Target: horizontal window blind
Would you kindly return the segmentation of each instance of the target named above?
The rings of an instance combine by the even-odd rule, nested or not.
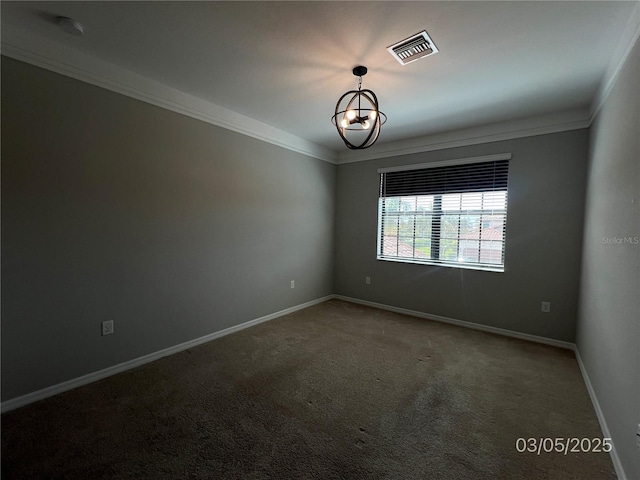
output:
[[[507,187],[509,160],[504,160],[496,161],[411,170],[382,173],[381,190],[381,197],[394,196],[443,194],[454,193],[492,191],[505,191]]]
[[[429,167],[384,171],[380,173],[380,187],[378,245],[378,259],[503,271],[505,246],[509,160],[501,159],[489,161]]]

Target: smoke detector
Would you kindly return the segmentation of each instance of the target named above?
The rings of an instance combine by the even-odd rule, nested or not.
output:
[[[435,44],[426,31],[422,31],[393,45],[389,46],[387,49],[391,54],[401,65],[405,65],[414,61],[434,54],[438,52],[438,50]]]
[[[82,24],[73,19],[66,17],[59,16],[55,19],[60,29],[67,33],[71,35],[77,36],[81,36],[84,32],[84,28]]]

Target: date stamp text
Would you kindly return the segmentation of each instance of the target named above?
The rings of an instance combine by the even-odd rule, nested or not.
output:
[[[594,453],[611,452],[612,448],[611,438],[597,438],[557,437],[537,437],[523,438],[521,437],[516,440],[515,445],[516,450],[520,453],[528,452],[538,455],[555,452],[565,455],[576,453]]]

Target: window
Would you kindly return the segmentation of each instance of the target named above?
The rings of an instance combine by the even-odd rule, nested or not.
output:
[[[510,154],[495,155],[447,162],[380,169],[380,186],[377,259],[397,261],[498,271],[504,271],[508,170]]]

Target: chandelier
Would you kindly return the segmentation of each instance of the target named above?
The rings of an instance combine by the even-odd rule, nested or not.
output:
[[[363,66],[357,66],[352,70],[353,75],[359,77],[358,90],[351,90],[342,95],[337,103],[332,121],[346,146],[351,149],[365,149],[374,144],[379,137],[381,125],[385,123],[387,119],[386,115],[380,111],[378,101],[374,92],[368,89],[362,89],[362,76],[366,75],[368,69]]]

